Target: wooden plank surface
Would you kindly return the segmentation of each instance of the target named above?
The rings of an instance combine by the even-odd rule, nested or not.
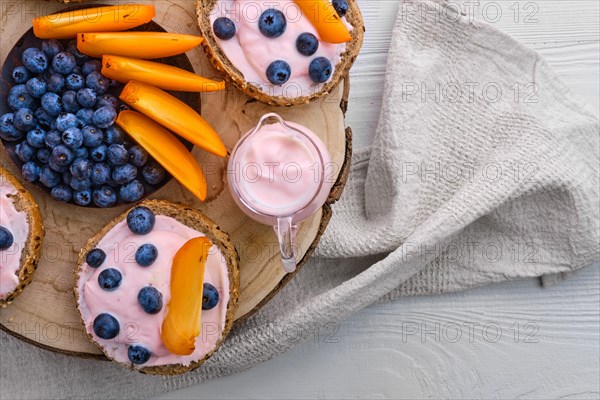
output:
[[[258,398],[274,399],[295,398],[562,398],[600,398],[599,368],[600,315],[600,266],[595,264],[554,288],[543,289],[535,279],[489,286],[451,295],[409,298],[386,304],[371,306],[339,325],[334,336],[327,342],[324,334],[299,346],[291,351],[246,372],[168,394],[161,399]],[[494,2],[500,5],[505,16],[495,26],[540,52],[568,86],[597,111],[600,103],[600,11],[598,0],[538,0],[534,1],[502,0]],[[353,127],[355,148],[364,147],[371,142],[378,121],[387,51],[398,4],[391,0],[359,0],[367,29],[363,50],[351,72],[352,87],[347,122]],[[463,337],[455,343],[440,339],[437,344],[433,334],[421,339],[421,327],[432,329],[437,322],[442,327],[452,323],[461,324]],[[471,344],[465,324],[498,323],[503,334],[496,343],[483,337],[480,329]],[[516,3],[523,9],[528,2],[538,6],[537,23],[515,23],[508,8]],[[528,321],[527,334],[537,327],[537,333],[529,339],[539,341],[525,344],[525,335],[515,342],[513,334],[517,323],[522,334]],[[417,324],[418,333],[403,336],[403,322],[407,332]],[[482,6],[491,1],[479,1]],[[494,335],[491,326],[487,333]]]

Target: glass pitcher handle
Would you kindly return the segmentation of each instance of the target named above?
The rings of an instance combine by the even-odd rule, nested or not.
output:
[[[293,224],[291,217],[281,217],[277,219],[277,225],[274,229],[278,239],[282,262],[284,270],[289,273],[296,271],[296,251],[295,240],[297,225]]]

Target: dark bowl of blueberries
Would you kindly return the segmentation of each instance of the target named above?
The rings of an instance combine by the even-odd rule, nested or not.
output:
[[[172,177],[115,123],[118,112],[128,107],[117,98],[124,86],[101,75],[101,61],[78,52],[75,40],[43,40],[35,37],[31,28],[20,39],[10,51],[2,68],[0,83],[0,138],[9,156],[21,171],[23,179],[49,194],[55,200],[80,206],[106,208],[139,201],[164,186]],[[193,71],[189,58],[183,54],[155,61]],[[193,93],[171,92],[196,110],[200,109],[199,96]],[[158,24],[151,22],[135,29],[145,31],[165,31]],[[193,147],[190,142],[180,139],[189,150]]]

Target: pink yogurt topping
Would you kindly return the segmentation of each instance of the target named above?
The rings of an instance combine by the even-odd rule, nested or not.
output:
[[[233,168],[241,197],[255,209],[266,214],[277,216],[287,216],[305,207],[315,195],[319,188],[321,167],[318,154],[308,146],[307,140],[292,131],[287,131],[279,124],[263,125],[259,130],[236,151],[235,164]]]
[[[10,293],[17,287],[19,279],[17,274],[20,268],[22,254],[29,235],[29,225],[26,212],[18,212],[14,205],[14,201],[8,196],[17,194],[16,188],[7,181],[2,180],[0,183],[0,225],[9,230],[13,236],[14,242],[8,249],[0,250],[0,298],[3,298]]]
[[[219,291],[219,302],[212,310],[202,310],[202,327],[200,336],[195,339],[196,349],[190,356],[181,356],[170,353],[163,344],[160,333],[170,298],[170,287],[171,269],[174,256],[184,243],[193,238],[204,235],[172,218],[157,214],[154,229],[146,235],[141,236],[133,234],[128,227],[126,221],[119,222],[101,239],[97,246],[107,254],[106,259],[100,267],[95,269],[84,263],[78,280],[79,306],[88,332],[106,351],[110,357],[119,362],[130,364],[127,352],[130,345],[141,345],[153,354],[147,363],[134,366],[138,368],[172,364],[181,364],[188,366],[193,361],[198,361],[215,348],[217,342],[222,336],[229,299],[229,280],[226,262],[218,248],[214,245],[210,250],[205,272],[204,282],[212,284]],[[93,329],[93,322],[96,316],[102,313],[108,313],[119,321],[120,333],[115,339],[105,340],[96,336]],[[147,286],[153,286],[162,293],[163,307],[158,313],[152,315],[145,312],[138,303],[137,297],[140,289]],[[98,283],[98,275],[107,268],[115,268],[122,273],[121,285],[113,291],[103,290]],[[152,244],[158,248],[158,257],[154,263],[148,267],[139,266],[135,260],[135,253],[138,247],[146,243]]]
[[[341,60],[341,54],[345,51],[346,43],[335,44],[319,41],[319,48],[313,56],[304,56],[297,51],[295,43],[298,36],[305,32],[311,33],[318,38],[317,32],[313,25],[302,13],[292,0],[278,0],[274,1],[264,0],[249,1],[239,0],[219,0],[211,14],[211,26],[218,17],[227,17],[234,21],[237,29],[236,34],[232,39],[224,40],[216,38],[217,42],[231,63],[244,75],[244,79],[272,96],[284,96],[290,98],[307,96],[319,91],[323,84],[318,84],[312,81],[308,74],[310,62],[315,58],[322,57],[328,58],[334,68]],[[279,9],[286,16],[287,26],[285,32],[277,38],[267,38],[260,32],[258,21],[261,13],[271,8]],[[274,85],[269,82],[266,75],[267,68],[274,60],[284,60],[291,66],[291,75],[289,81],[282,85]],[[350,30],[352,26],[343,19]]]

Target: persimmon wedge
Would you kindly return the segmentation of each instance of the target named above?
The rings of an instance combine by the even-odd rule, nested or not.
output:
[[[77,46],[79,51],[89,56],[99,58],[106,54],[126,56],[134,58],[149,59],[168,57],[183,53],[196,47],[203,41],[203,37],[193,35],[161,32],[99,32],[95,33],[79,33],[77,36]]]
[[[117,124],[124,130],[176,179],[193,194],[201,200],[205,200],[207,192],[206,177],[196,160],[182,143],[172,134],[163,127],[145,116],[137,112],[126,110],[120,112],[116,120]]]
[[[216,132],[199,114],[186,104],[173,96],[154,86],[142,82],[132,81],[125,86],[120,95],[120,99],[133,108],[204,150],[221,157],[225,157],[227,153],[226,148]]]
[[[317,31],[321,40],[331,43],[342,43],[350,41],[352,37],[347,27],[337,13],[330,0],[294,0],[297,5],[305,16],[309,19]]]
[[[139,4],[122,4],[118,5],[90,8],[87,8],[43,16],[33,19],[32,23],[35,36],[44,39],[66,39],[75,38],[78,33],[93,32],[111,32],[128,30],[144,24],[152,20],[155,15],[155,9],[153,5]]]
[[[101,73],[105,76],[123,83],[126,83],[133,80],[150,84],[166,90],[182,91],[187,92],[211,92],[223,90],[225,87],[224,81],[218,82],[205,78],[188,71],[175,67],[155,62],[113,55],[104,55],[102,58],[102,68]]]
[[[172,353],[178,355],[191,355],[195,349],[195,340],[201,333],[201,320],[204,274],[209,251],[212,245],[209,239],[205,237],[197,237],[186,242],[177,252],[172,263],[170,288],[171,292],[171,297],[167,307],[167,312],[161,328],[161,338],[166,348]]]

